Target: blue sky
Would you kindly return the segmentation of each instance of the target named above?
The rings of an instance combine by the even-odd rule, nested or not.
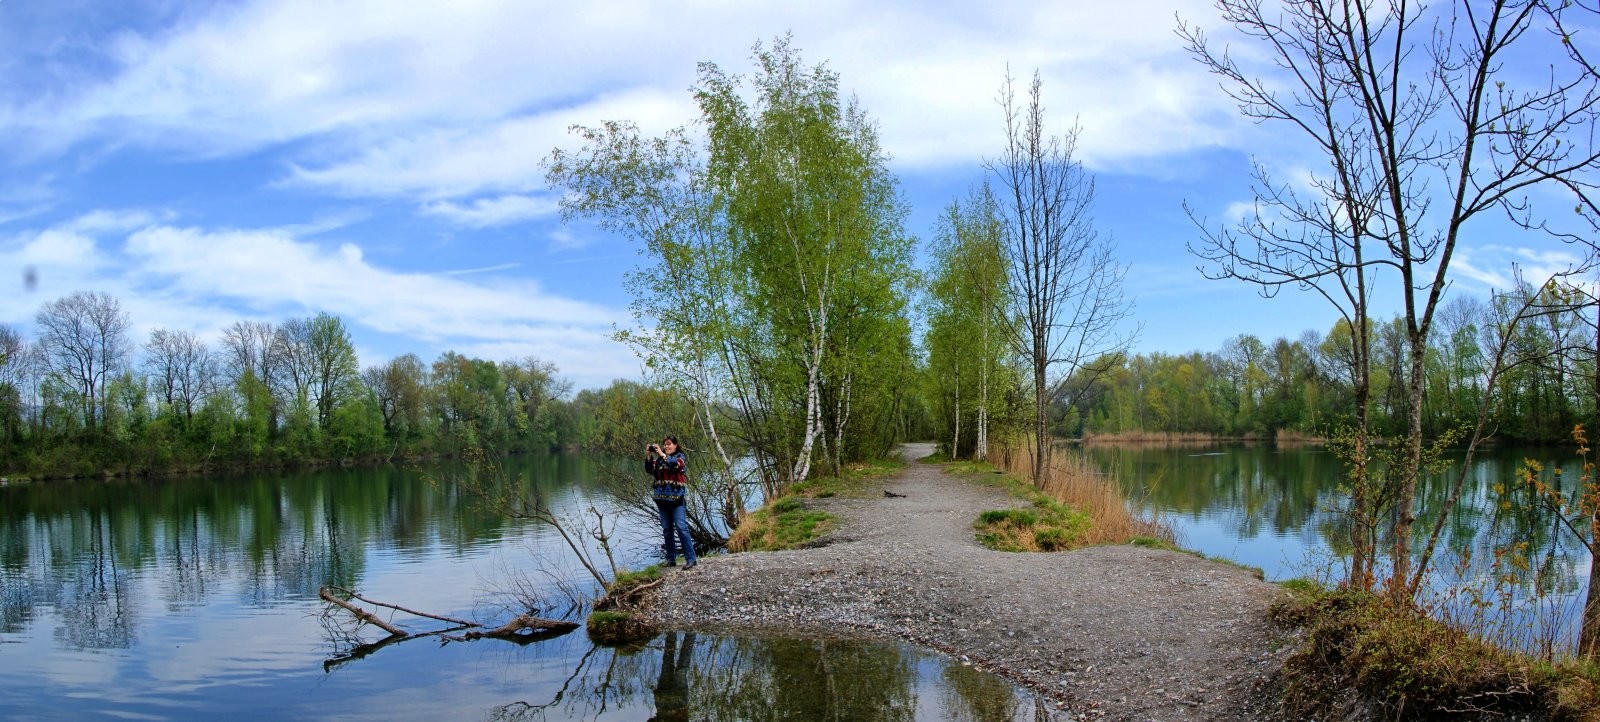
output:
[[[637,360],[609,334],[631,323],[621,274],[640,260],[633,246],[583,223],[563,225],[539,164],[554,147],[572,145],[566,126],[626,118],[655,133],[693,120],[689,94],[699,60],[743,73],[752,43],[790,31],[807,62],[827,61],[876,120],[912,211],[909,230],[926,240],[941,208],[982,179],[981,161],[997,152],[1004,132],[995,98],[1008,64],[1018,77],[1041,71],[1049,115],[1062,131],[1077,117],[1083,128],[1079,155],[1098,176],[1098,227],[1116,240],[1142,331],[1136,348],[1145,351],[1215,350],[1237,333],[1290,337],[1332,325],[1333,311],[1303,293],[1264,302],[1245,286],[1202,279],[1184,245],[1197,237],[1182,202],[1215,219],[1233,216],[1249,197],[1247,170],[1252,157],[1292,177],[1312,164],[1283,128],[1245,122],[1173,35],[1175,13],[1226,38],[1209,3],[1178,0],[1104,2],[626,2],[558,3],[498,0],[446,3],[343,0],[173,1],[0,0],[0,265],[0,321],[31,334],[39,305],[76,290],[107,291],[122,300],[141,342],[154,327],[195,331],[213,342],[233,320],[278,320],[328,311],[348,323],[365,366],[411,351],[430,361],[445,349],[496,360],[533,355],[553,362],[581,389],[640,374]],[[1574,255],[1555,243],[1503,230],[1465,240],[1452,293],[1482,294],[1505,281],[1512,259],[1537,272]]]

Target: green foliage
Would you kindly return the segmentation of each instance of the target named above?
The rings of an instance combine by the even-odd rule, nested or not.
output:
[[[0,474],[49,477],[150,473],[201,468],[269,466],[336,461],[346,463],[458,452],[483,446],[503,453],[546,450],[575,442],[558,422],[571,417],[568,386],[553,365],[531,358],[499,363],[446,352],[429,369],[413,354],[360,374],[347,328],[338,317],[323,313],[307,319],[290,319],[275,329],[269,324],[238,324],[230,328],[226,352],[213,352],[187,332],[153,331],[142,363],[127,363],[94,377],[94,403],[84,400],[85,380],[16,361],[25,345],[17,334],[0,326],[0,464]],[[87,293],[76,301],[115,305],[112,298]],[[37,399],[36,411],[24,415],[21,406],[23,395]],[[55,312],[68,312],[77,307],[68,303]]]
[[[840,92],[838,76],[823,66],[806,66],[786,38],[753,49],[754,73],[737,77],[705,62],[694,90],[703,138],[679,128],[657,138],[642,137],[634,124],[619,120],[573,130],[584,140],[582,149],[552,153],[547,180],[564,191],[563,213],[590,218],[640,244],[648,261],[627,277],[639,328],[618,335],[635,348],[656,378],[688,399],[703,432],[723,428],[750,453],[767,497],[810,476],[814,459],[833,474],[850,461],[887,454],[904,423],[905,396],[916,369],[905,307],[910,294],[912,239],[902,226],[907,213],[870,118]],[[732,489],[734,469],[718,469]]]
[[[1324,334],[1307,330],[1296,339],[1280,338],[1268,342],[1245,334],[1229,341],[1218,352],[1173,354],[1158,352],[1129,356],[1108,374],[1103,388],[1086,401],[1086,431],[1097,435],[1142,432],[1198,433],[1226,437],[1271,435],[1284,429],[1321,437],[1355,422],[1351,327],[1342,319]],[[1594,377],[1592,355],[1569,359],[1553,352],[1560,345],[1586,344],[1577,310],[1554,311],[1534,323],[1519,324],[1511,346],[1518,358],[1555,360],[1548,363],[1514,363],[1502,373],[1494,389],[1483,388],[1495,339],[1484,330],[1503,324],[1513,302],[1528,295],[1543,299],[1549,289],[1524,289],[1487,304],[1464,298],[1442,306],[1440,331],[1430,336],[1426,359],[1422,422],[1425,437],[1439,437],[1473,418],[1488,395],[1498,438],[1564,444],[1577,421],[1595,414],[1594,396],[1588,387]],[[1373,324],[1370,430],[1374,436],[1399,436],[1406,422],[1405,377],[1408,351],[1400,318]]]
[[[1019,427],[1023,414],[1016,402],[1022,398],[1023,380],[1009,341],[1013,330],[1005,311],[1009,298],[1009,281],[1003,241],[1004,222],[992,190],[985,184],[962,202],[952,203],[937,223],[932,250],[934,265],[923,312],[929,326],[924,341],[928,354],[924,388],[931,401],[941,452],[951,458],[977,453],[981,430],[985,442],[990,428],[1013,430]]]

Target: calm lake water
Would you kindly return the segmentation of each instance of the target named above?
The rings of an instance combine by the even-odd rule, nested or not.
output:
[[[1333,453],[1321,447],[1278,449],[1269,444],[1185,448],[1090,447],[1086,452],[1098,465],[1114,476],[1139,510],[1156,513],[1176,530],[1183,547],[1261,568],[1269,581],[1328,574],[1334,556],[1348,552],[1348,523],[1340,510],[1345,501],[1343,466]],[[1494,484],[1512,485],[1524,459],[1535,459],[1548,467],[1563,466],[1567,480],[1576,479],[1579,465],[1571,449],[1504,447],[1478,451],[1467,475],[1459,505],[1448,520],[1444,538],[1446,550],[1482,552],[1506,537],[1531,541],[1536,552],[1567,554],[1583,549],[1557,528],[1558,520],[1518,495],[1513,512],[1497,509]],[[1447,468],[1425,477],[1419,487],[1418,538],[1430,531],[1460,471],[1461,453],[1449,454]],[[1580,560],[1587,575],[1587,555]]]
[[[492,593],[508,576],[545,567],[578,579],[576,567],[552,527],[492,514],[450,482],[452,470],[444,466],[421,469],[338,470],[230,477],[45,483],[0,488],[0,719],[607,719],[791,719],[1032,720],[1036,700],[997,678],[911,647],[838,641],[753,639],[673,632],[631,648],[596,647],[580,631],[523,646],[496,640],[444,644],[425,638],[390,645],[362,658],[329,665],[350,646],[329,637],[319,619],[318,587],[332,583],[356,589],[366,596],[436,613],[498,621],[508,617]],[[556,509],[610,508],[610,500],[591,483],[595,468],[581,456],[550,456],[516,460],[511,470],[523,494],[542,493]],[[625,532],[633,566],[643,566],[655,536]],[[437,627],[406,622],[416,632]]]

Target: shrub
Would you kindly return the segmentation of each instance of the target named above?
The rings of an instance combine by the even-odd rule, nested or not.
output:
[[[1315,716],[1332,707],[1344,688],[1354,688],[1387,710],[1386,717],[1397,719],[1455,719],[1467,714],[1488,717],[1525,713],[1556,720],[1600,720],[1600,672],[1594,665],[1571,662],[1553,665],[1498,648],[1430,618],[1413,607],[1396,604],[1372,593],[1343,590],[1329,591],[1302,579],[1283,584],[1294,592],[1271,608],[1272,617],[1281,624],[1305,628],[1303,644],[1285,661],[1285,708],[1291,715]]]

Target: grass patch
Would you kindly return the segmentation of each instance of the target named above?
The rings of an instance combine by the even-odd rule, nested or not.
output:
[[[1085,514],[1041,494],[1032,494],[1032,507],[1024,508],[984,511],[974,525],[978,541],[986,547],[1000,551],[1024,552],[1029,551],[1058,551],[1072,548],[1077,545],[1091,522]]]
[[[1275,621],[1305,629],[1303,645],[1290,656],[1283,669],[1288,683],[1284,701],[1288,711],[1298,716],[1314,715],[1334,706],[1343,689],[1354,688],[1385,708],[1387,718],[1416,720],[1451,719],[1466,715],[1495,716],[1524,713],[1556,720],[1600,720],[1600,669],[1591,663],[1567,662],[1552,664],[1500,649],[1430,618],[1411,607],[1396,605],[1372,593],[1325,589],[1307,580],[1292,580],[1282,585],[1294,592],[1270,610]]]
[[[733,552],[791,549],[815,540],[835,528],[836,518],[822,511],[807,509],[802,499],[795,496],[785,496],[745,517],[730,537],[727,548]]]
[[[932,453],[919,459],[919,463],[934,464],[941,464],[951,461],[947,454],[942,449],[937,449]]]
[[[617,595],[625,595],[634,589],[662,578],[662,572],[659,565],[652,565],[638,571],[621,571],[607,588],[608,594]]]

